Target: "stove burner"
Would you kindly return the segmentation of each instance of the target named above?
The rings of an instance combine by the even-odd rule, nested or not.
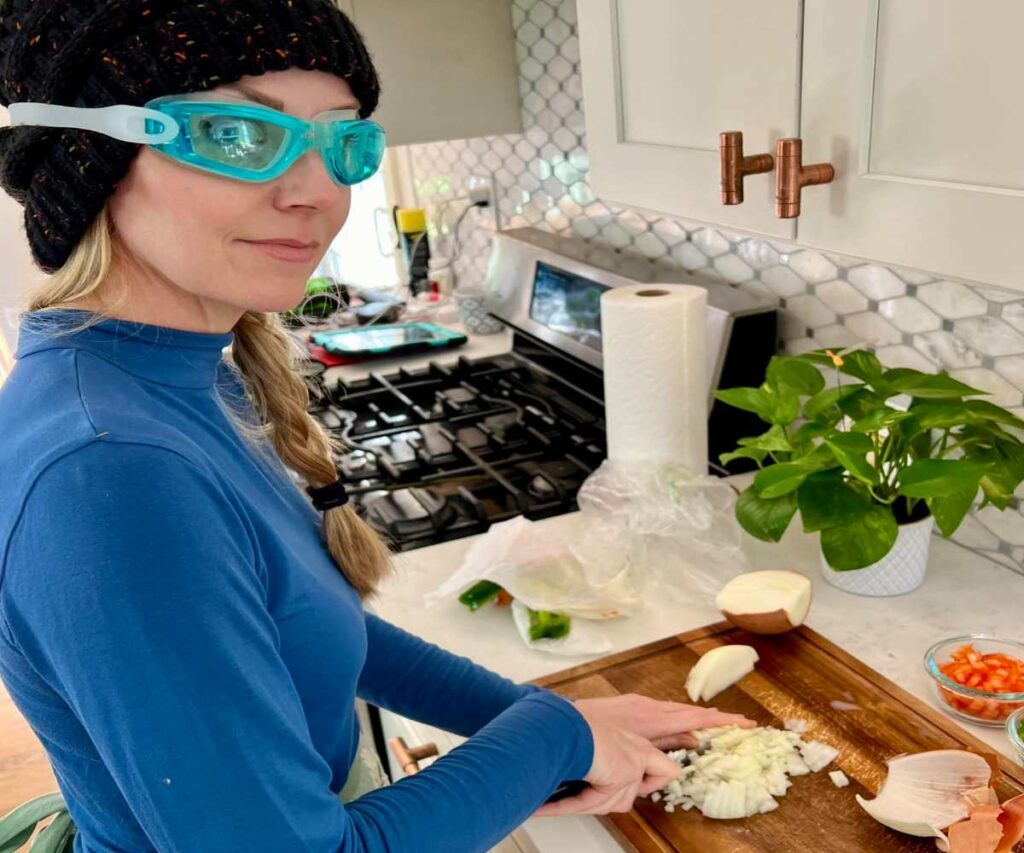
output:
[[[377,373],[352,383],[319,383],[309,411],[348,448],[338,456],[339,473],[348,485],[358,512],[401,551],[486,531],[488,525],[522,514],[531,520],[575,510],[578,487],[605,457],[603,410],[597,387],[581,387],[538,367],[515,352],[495,358],[444,366],[434,363],[424,370],[384,375]]]

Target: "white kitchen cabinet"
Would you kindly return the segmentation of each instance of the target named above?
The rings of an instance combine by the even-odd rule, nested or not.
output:
[[[744,154],[768,153],[776,138],[797,135],[800,87],[800,0],[578,0],[578,19],[591,186],[600,198],[617,203],[731,226],[783,238],[793,237],[793,222],[774,218],[772,174],[760,174],[746,178],[744,204],[725,207],[720,202],[718,134],[731,129],[744,132]]]
[[[381,79],[381,105],[373,117],[387,129],[390,146],[523,132],[510,0],[335,0],[340,8],[349,14],[368,45]]]
[[[801,136],[817,158],[834,162],[837,175],[834,185],[806,190],[797,232],[800,243],[1011,287],[1024,288],[1019,268],[1019,240],[1024,231],[1024,110],[1020,105],[1020,88],[1024,75],[1024,55],[1019,46],[1024,27],[1024,5],[1017,0],[986,0],[978,4],[955,0],[805,0]]]
[[[774,218],[773,183],[766,174],[747,177],[745,203],[726,207],[719,202],[717,140],[720,130],[743,130],[745,154],[774,151],[774,140],[786,136],[802,137],[804,162],[832,162],[837,173],[833,184],[804,188],[794,239],[804,245],[1021,289],[1024,281],[1017,271],[1017,235],[1024,232],[1024,111],[1018,105],[1024,66],[1018,38],[1024,30],[1024,5],[1017,0],[803,0],[579,0],[582,69],[594,193],[610,201],[769,235],[793,237],[792,222]]]

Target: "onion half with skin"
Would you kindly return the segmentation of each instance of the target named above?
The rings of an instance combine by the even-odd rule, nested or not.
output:
[[[988,762],[980,756],[963,750],[937,750],[898,757],[888,761],[888,774],[877,796],[872,801],[857,795],[856,800],[868,814],[883,825],[906,834],[919,837],[936,837],[946,842],[944,830],[969,816],[969,802],[965,794],[973,789],[988,787],[992,772]]]
[[[768,635],[783,633],[802,625],[811,604],[812,582],[803,574],[790,570],[761,570],[744,573],[735,578],[725,585],[716,597],[716,606],[729,622],[752,633]]]

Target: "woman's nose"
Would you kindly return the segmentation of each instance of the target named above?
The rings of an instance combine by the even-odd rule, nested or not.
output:
[[[318,150],[314,148],[301,155],[280,178],[278,191],[279,203],[288,207],[302,206],[322,210],[340,202],[347,189],[337,183],[332,179]]]

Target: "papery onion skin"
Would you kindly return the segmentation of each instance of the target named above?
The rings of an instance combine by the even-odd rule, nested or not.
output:
[[[916,837],[941,837],[940,832],[969,816],[969,803],[963,794],[974,789],[987,787],[992,775],[991,768],[984,757],[962,750],[937,750],[897,757],[888,761],[888,774],[875,799],[867,800],[857,794],[857,801],[871,817],[888,827]]]

